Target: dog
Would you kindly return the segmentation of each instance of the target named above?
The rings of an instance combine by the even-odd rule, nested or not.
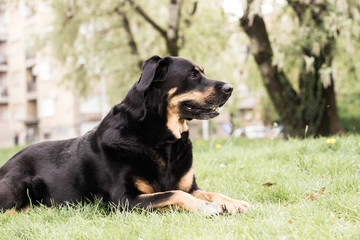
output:
[[[14,209],[18,210],[40,203],[47,206],[69,202],[80,202],[84,199],[90,200],[101,199],[104,203],[115,204],[129,208],[158,209],[173,209],[189,211],[198,211],[209,215],[225,213],[233,214],[247,211],[251,207],[247,202],[233,199],[218,193],[206,192],[198,187],[193,168],[192,145],[189,135],[187,121],[194,119],[210,119],[219,115],[218,109],[230,98],[233,88],[230,84],[210,79],[205,76],[203,68],[189,60],[181,57],[163,57],[153,56],[144,62],[140,79],[134,84],[120,104],[114,106],[98,126],[81,137],[65,140],[44,142],[32,145],[19,152],[0,168],[0,210]]]

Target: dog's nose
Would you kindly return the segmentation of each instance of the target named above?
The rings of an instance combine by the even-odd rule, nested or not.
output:
[[[232,85],[226,83],[226,84],[223,85],[221,89],[224,93],[229,94],[233,91],[233,89]]]

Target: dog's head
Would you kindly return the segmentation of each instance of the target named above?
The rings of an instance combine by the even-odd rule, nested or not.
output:
[[[167,126],[177,138],[181,132],[188,130],[185,120],[198,119],[208,119],[213,118],[219,115],[218,109],[229,99],[233,89],[231,85],[223,82],[210,79],[205,76],[204,69],[198,65],[186,59],[179,57],[168,57],[162,58],[155,56],[144,62],[142,75],[127,96],[132,95],[136,92],[137,96],[141,96],[138,103],[142,102],[142,106],[151,105],[159,106],[159,111],[166,109],[162,113],[167,119]],[[150,109],[144,109],[144,113]],[[153,107],[152,110],[157,109]]]

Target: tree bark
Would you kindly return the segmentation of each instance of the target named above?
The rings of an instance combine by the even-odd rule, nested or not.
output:
[[[248,12],[245,12],[240,21],[241,26],[249,37],[251,52],[253,55],[261,73],[264,84],[271,99],[279,115],[287,133],[293,135],[297,135],[304,131],[305,125],[300,112],[301,100],[291,85],[291,84],[282,70],[272,64],[273,51],[269,39],[264,21],[258,14],[254,16],[252,23],[250,23]]]
[[[332,74],[330,84],[326,87],[321,80],[320,71],[323,66],[331,67],[332,57],[332,39],[329,39],[327,46],[323,47],[319,56],[312,53],[310,49],[303,48],[303,54],[309,58],[314,59],[313,67],[313,71],[308,71],[305,60],[299,77],[300,93],[295,91],[286,75],[277,66],[272,64],[273,53],[267,30],[264,21],[262,17],[256,14],[250,18],[249,5],[243,16],[240,20],[240,25],[248,36],[250,40],[250,48],[261,73],[264,84],[271,99],[280,117],[280,121],[284,126],[286,133],[290,135],[303,136],[311,134],[316,136],[321,135],[329,135],[341,132],[340,122],[336,106],[336,99]],[[302,3],[289,0],[289,4],[293,7],[301,22],[307,6]],[[314,21],[318,26],[322,24],[321,16],[326,9],[322,4],[317,12],[311,15]],[[251,4],[252,0],[248,0],[247,4]],[[304,132],[307,128],[307,133]]]
[[[307,70],[304,61],[300,76],[300,87],[303,105],[305,121],[309,127],[309,131],[315,135],[321,135],[325,136],[342,132],[336,104],[336,98],[333,75],[330,73],[330,82],[326,84],[322,82],[320,73],[322,66],[331,67],[333,57],[331,51],[333,44],[331,39],[329,39],[329,43],[324,46],[319,55],[313,54],[310,49],[303,48],[303,54],[309,58],[314,59],[313,68],[312,72]]]
[[[182,0],[170,0],[169,13],[169,21],[168,25],[166,41],[167,45],[167,49],[170,55],[174,56],[178,56],[179,54],[178,37],[179,39],[179,31],[180,13]]]

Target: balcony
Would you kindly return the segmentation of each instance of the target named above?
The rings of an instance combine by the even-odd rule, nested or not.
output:
[[[37,100],[28,100],[27,103],[26,108],[26,112],[25,123],[28,124],[34,124],[38,123],[39,119],[38,121],[37,110],[38,106],[37,104]]]
[[[8,105],[0,104],[0,122],[3,121],[8,121],[9,119],[9,107]],[[1,129],[3,130],[5,129]],[[3,135],[3,131],[2,132]]]
[[[38,140],[39,136],[39,131],[38,124],[39,126],[39,121],[37,113],[38,106],[36,100],[29,100],[27,101],[26,110],[26,116],[24,122],[25,126],[26,124],[27,132],[26,140],[28,143],[32,143]]]
[[[27,79],[27,99],[30,100],[35,100],[36,98],[37,82],[37,78],[34,74],[33,76],[33,70],[32,68],[28,68],[26,71]]]
[[[26,142],[30,144],[31,144],[38,141],[39,139],[39,121],[40,120],[31,118],[24,121],[24,122],[26,126]]]
[[[8,104],[9,100],[8,93],[8,88],[6,87],[0,87],[0,104]]]
[[[35,125],[39,124],[39,120],[40,121],[38,118],[34,117],[27,117],[24,121],[25,124],[28,125]]]
[[[36,89],[36,82],[28,82],[27,85],[27,100],[35,100],[37,96]]]
[[[4,52],[0,52],[0,72],[4,72],[8,71],[8,67],[7,56]]]
[[[35,80],[32,81],[27,83],[27,91],[28,93],[32,92],[36,92],[37,87],[36,86],[36,78],[34,77]]]

